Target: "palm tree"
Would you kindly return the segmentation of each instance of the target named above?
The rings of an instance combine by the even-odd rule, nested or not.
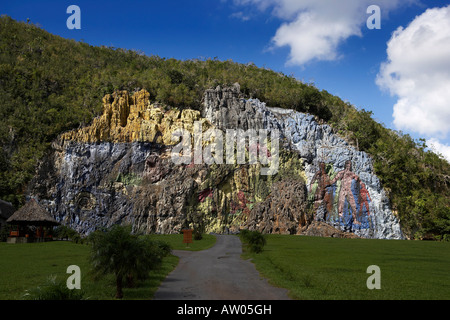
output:
[[[168,252],[161,249],[158,243],[152,241],[147,237],[140,236],[131,233],[131,226],[125,226],[115,225],[108,230],[104,231],[96,231],[90,235],[90,241],[92,245],[90,260],[92,264],[94,276],[100,277],[106,274],[113,273],[116,279],[116,298],[121,299],[123,296],[123,283],[124,279],[137,279],[142,280],[148,277],[150,270],[154,269]]]

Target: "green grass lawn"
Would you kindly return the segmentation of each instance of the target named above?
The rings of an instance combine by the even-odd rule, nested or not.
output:
[[[22,299],[27,290],[33,289],[46,283],[49,277],[56,276],[57,280],[65,282],[70,275],[66,273],[68,265],[78,265],[81,270],[81,288],[85,293],[85,298],[96,300],[114,299],[115,291],[115,283],[113,275],[109,275],[95,282],[89,272],[90,266],[88,260],[90,246],[82,244],[76,244],[69,241],[53,241],[42,243],[14,244],[0,242],[0,300],[7,300],[11,299],[18,300]],[[160,269],[150,272],[150,278],[145,281],[135,288],[124,288],[124,299],[151,299],[162,281],[174,269],[178,262],[178,257],[171,255],[164,259]],[[183,235],[156,235],[151,237],[169,243],[173,249],[201,250],[213,246],[215,242],[215,237],[211,235],[204,235],[203,239],[190,244],[188,249],[182,242]]]
[[[297,299],[450,299],[450,243],[440,242],[353,239],[343,239],[297,236],[269,235],[263,252],[259,254],[244,253],[244,258],[252,258],[258,270],[274,284],[289,289],[291,297]],[[67,241],[55,241],[43,243],[21,244],[0,243],[0,300],[22,299],[25,292],[45,283],[49,276],[55,276],[64,282],[70,275],[66,273],[67,267],[72,264],[80,266],[82,276],[81,285],[87,299],[114,299],[115,289],[114,279],[112,275],[95,282],[89,274],[90,267],[88,259],[90,249],[89,245],[77,244]],[[171,255],[164,259],[162,266],[157,270],[151,272],[150,278],[135,288],[124,288],[124,299],[151,299],[161,282],[174,269],[178,262],[178,257]],[[369,290],[366,285],[367,278],[371,275],[365,272],[370,265],[378,265],[381,271],[381,290]],[[186,245],[182,243],[182,235],[155,235],[151,237],[170,243],[173,249],[186,249]],[[205,235],[203,239],[190,244],[188,250],[201,250],[209,248],[215,244],[215,236]]]
[[[450,299],[450,242],[442,242],[358,239],[342,239],[299,236],[267,235],[267,244],[261,254],[244,253],[244,258],[251,258],[262,275],[270,279],[272,284],[290,289],[290,296],[295,299],[382,299],[386,300],[395,299],[421,299]],[[368,290],[366,282],[371,274],[365,273],[369,265],[377,265],[380,269],[381,289]]]

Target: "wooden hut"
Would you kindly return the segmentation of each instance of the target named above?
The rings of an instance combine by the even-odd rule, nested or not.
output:
[[[43,207],[38,204],[33,198],[11,216],[7,219],[7,223],[17,226],[16,229],[10,232],[10,236],[7,241],[13,243],[20,242],[44,241],[52,238],[47,234],[48,229],[59,224]]]

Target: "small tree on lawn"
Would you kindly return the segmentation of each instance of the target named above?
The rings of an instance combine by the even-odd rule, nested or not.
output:
[[[162,259],[167,253],[155,242],[151,241],[148,237],[132,234],[130,226],[125,226],[115,225],[107,231],[96,231],[90,235],[90,241],[92,248],[90,259],[93,269],[94,276],[100,277],[109,273],[114,273],[116,280],[116,298],[121,299],[123,296],[123,284],[125,279],[138,279],[142,280],[148,277],[150,270],[154,269],[161,263]]]

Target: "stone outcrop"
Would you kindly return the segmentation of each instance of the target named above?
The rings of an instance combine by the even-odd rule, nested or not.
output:
[[[214,123],[215,126],[220,129],[241,129],[245,130],[250,129],[263,129],[263,114],[258,111],[253,105],[251,100],[245,100],[240,92],[240,87],[237,83],[230,87],[223,88],[219,86],[214,89],[206,90],[203,102],[204,106],[202,113],[203,117]]]
[[[229,88],[218,87],[205,92],[202,111],[174,109],[163,105],[150,103],[148,91],[143,90],[131,94],[125,91],[117,92],[103,97],[103,114],[93,120],[89,126],[62,134],[53,144],[52,152],[41,162],[36,176],[29,187],[29,195],[39,200],[40,204],[46,207],[58,221],[71,227],[83,234],[87,234],[98,228],[118,223],[131,223],[136,231],[177,234],[184,227],[199,228],[206,232],[232,232],[245,228],[271,233],[278,233],[397,239],[402,237],[398,221],[390,209],[387,198],[378,179],[373,173],[370,156],[350,146],[326,125],[319,125],[312,116],[289,110],[269,108],[256,99],[244,99],[237,84]],[[281,133],[279,170],[275,175],[261,176],[261,164],[199,164],[193,163],[175,164],[170,155],[173,147],[172,134],[177,128],[192,132],[195,120],[201,122],[203,132],[208,129],[260,129],[277,130]]]
[[[304,181],[300,179],[292,179],[288,178],[284,180],[277,182],[272,185],[271,192],[264,201],[258,203],[253,207],[244,224],[244,228],[251,230],[257,230],[264,233],[295,234],[300,234],[309,222],[307,216],[306,200],[307,194],[306,186]]]
[[[149,98],[150,94],[145,90],[141,90],[131,95],[126,91],[121,91],[106,95],[103,99],[103,114],[93,120],[92,124],[86,127],[61,134],[60,140],[65,141],[72,141],[89,143],[100,142],[127,143],[136,142],[149,142],[167,145],[173,145],[176,143],[172,139],[172,133],[178,129],[184,129],[190,132],[193,132],[194,121],[201,121],[203,130],[207,130],[210,126],[206,120],[201,118],[199,111],[188,109],[182,111],[157,104],[150,104]]]
[[[301,233],[302,235],[311,236],[331,237],[336,238],[360,238],[353,233],[349,232],[345,232],[330,225],[322,221],[313,221],[305,227]]]

